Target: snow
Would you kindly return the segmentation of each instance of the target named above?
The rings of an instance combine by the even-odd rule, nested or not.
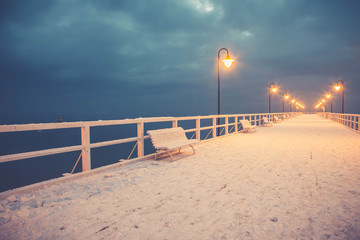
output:
[[[169,157],[160,157],[159,161],[147,160],[134,163],[68,181],[56,181],[42,189],[37,189],[33,191],[14,193],[10,196],[0,195],[0,239],[214,239],[360,239],[360,135],[338,124],[314,115],[303,115],[267,128],[258,127],[256,133],[236,134],[195,145],[196,155],[189,149],[185,149],[183,153],[175,155],[175,161],[170,162]]]

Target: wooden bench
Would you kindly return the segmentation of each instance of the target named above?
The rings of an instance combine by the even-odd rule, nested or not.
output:
[[[274,116],[274,121],[275,123],[279,123],[280,121],[280,119],[276,116]]]
[[[241,120],[238,121],[241,123],[241,124],[243,128],[244,133],[245,132],[249,132],[250,129],[253,129],[256,133],[256,129],[254,125],[251,125],[250,121],[245,119]]]
[[[263,125],[261,126],[272,126],[273,125],[271,121],[269,121],[267,117],[263,117]]]
[[[195,154],[195,150],[193,146],[192,145],[200,141],[194,139],[190,140],[186,137],[184,129],[180,127],[175,127],[177,128],[168,128],[156,130],[151,130],[147,131],[147,133],[150,137],[153,145],[156,150],[155,157],[155,161],[156,159],[157,154],[158,154],[162,152],[166,152],[170,155],[172,160],[174,160],[172,155],[170,151],[177,149],[181,150],[182,147],[189,146],[193,149],[193,153]]]

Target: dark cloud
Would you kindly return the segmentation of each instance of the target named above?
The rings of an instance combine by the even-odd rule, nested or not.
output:
[[[347,112],[360,112],[353,99],[358,99],[359,84],[357,80],[359,73],[360,34],[357,29],[359,1],[294,1],[272,0],[216,1],[206,0],[168,1],[153,0],[149,1],[37,1],[2,1],[0,7],[0,107],[2,122],[33,121],[49,121],[60,112],[74,120],[117,118],[139,116],[215,114],[217,109],[217,51],[225,46],[237,60],[230,70],[221,69],[222,83],[222,113],[267,112],[267,85],[274,80],[285,91],[290,91],[311,108],[324,91],[339,78],[344,79],[347,87]],[[274,103],[274,111],[282,111],[282,104],[279,97]]]

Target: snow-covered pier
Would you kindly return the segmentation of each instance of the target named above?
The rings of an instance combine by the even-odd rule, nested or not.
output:
[[[98,172],[94,174],[61,182],[54,181],[45,187],[30,191],[18,191],[0,193],[0,239],[261,239],[360,239],[360,134],[328,119],[315,115],[304,115],[276,124],[272,127],[257,127],[256,133],[237,133],[195,145],[196,154],[192,155],[191,151],[176,155],[174,162],[164,157],[158,161],[150,160],[139,161]]]

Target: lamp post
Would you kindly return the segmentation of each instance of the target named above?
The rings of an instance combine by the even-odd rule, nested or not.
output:
[[[285,100],[288,100],[289,98],[289,96],[286,92],[283,98],[283,112],[285,112]]]
[[[229,53],[229,51],[225,48],[221,48],[218,52],[218,115],[220,115],[220,53],[223,49],[224,50],[228,53],[227,54],[226,58],[222,60],[226,68],[230,68],[231,65],[234,60],[230,58]],[[220,134],[220,130],[221,129],[217,128],[217,136],[221,135]],[[218,116],[217,121],[217,125],[220,125],[220,119]]]
[[[333,110],[333,101],[332,94],[329,92],[326,96],[329,100],[330,98],[330,111],[332,114]]]
[[[338,80],[335,86],[334,87],[335,90],[338,91],[342,88],[342,114],[344,114],[344,81],[342,80]]]
[[[322,99],[321,102],[322,102],[324,107],[324,111],[326,112],[326,103],[325,105],[326,100],[324,99]]]
[[[296,99],[292,99],[290,103],[290,112],[292,112],[292,104],[295,103]]]
[[[276,93],[277,89],[275,83],[273,82],[272,81],[269,85],[269,113],[271,113],[271,92]]]

